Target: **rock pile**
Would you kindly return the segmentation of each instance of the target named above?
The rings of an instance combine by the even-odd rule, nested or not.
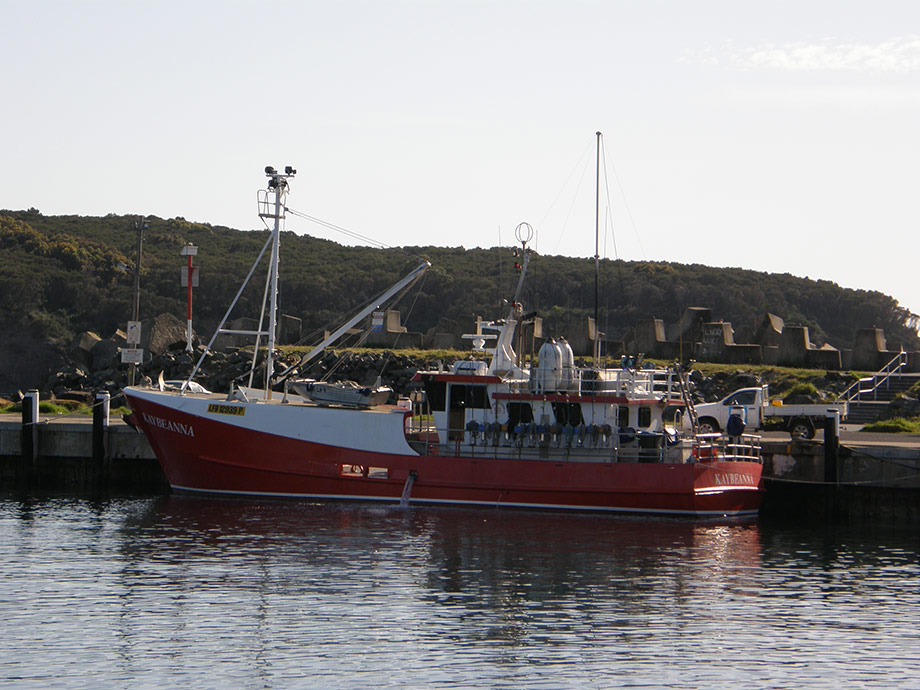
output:
[[[71,363],[52,373],[41,388],[42,395],[59,399],[88,400],[93,390],[105,390],[114,396],[130,383],[131,365],[120,362],[121,347],[112,339],[103,339],[93,334],[80,334],[71,349]],[[393,388],[395,397],[406,393],[419,364],[408,357],[391,352],[348,355],[343,359],[332,350],[301,372],[304,377],[333,381],[352,380],[367,386],[374,385],[379,378],[382,384]],[[196,381],[212,391],[228,391],[231,385],[248,385],[248,375],[252,362],[252,349],[231,348],[222,352],[213,352],[205,360],[195,377]],[[185,380],[205,350],[200,344],[191,354],[180,348],[170,349],[155,355],[137,367],[135,383],[156,382],[162,372],[164,380]],[[260,353],[254,378],[255,385],[260,385],[264,371],[264,354]],[[276,364],[276,372],[293,362]]]

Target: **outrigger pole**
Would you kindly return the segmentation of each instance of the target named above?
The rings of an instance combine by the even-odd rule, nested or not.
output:
[[[419,266],[398,282],[370,302],[362,309],[345,323],[334,331],[295,364],[290,366],[279,374],[279,379],[283,379],[290,372],[306,364],[345,334],[358,323],[379,307],[387,302],[403,289],[408,287],[422,275],[432,265],[427,261],[423,261]]]

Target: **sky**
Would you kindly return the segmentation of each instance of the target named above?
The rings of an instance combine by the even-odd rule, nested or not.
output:
[[[628,260],[670,261],[791,274],[889,294],[920,315],[916,241],[920,211],[920,3],[913,1],[557,1],[468,0],[303,2],[0,0],[0,67],[4,96],[0,111],[0,209],[37,208],[46,215],[154,215],[246,229],[262,228],[255,204],[265,165],[296,167],[287,206],[390,246],[489,247],[514,244],[514,228],[524,220],[537,230],[532,245],[539,253],[591,257],[595,254],[595,131],[603,132],[600,256]],[[286,229],[349,244],[355,239],[290,215]],[[208,248],[201,247],[198,262],[205,268]]]

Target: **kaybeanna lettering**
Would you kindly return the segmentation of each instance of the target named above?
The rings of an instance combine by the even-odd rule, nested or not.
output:
[[[754,484],[754,477],[749,474],[740,474],[732,473],[730,474],[718,474],[714,477],[716,485],[741,485]]]
[[[207,412],[221,414],[239,416],[245,415],[246,408],[242,406],[224,405],[222,404],[212,403],[208,405]]]
[[[176,433],[191,437],[195,436],[193,425],[187,425],[165,419],[152,415],[146,413],[142,413],[143,418],[148,424]]]

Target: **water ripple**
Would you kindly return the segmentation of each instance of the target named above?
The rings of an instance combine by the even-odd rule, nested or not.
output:
[[[891,532],[768,527],[755,523],[729,524],[484,510],[437,509],[173,498],[92,503],[72,500],[0,501],[0,680],[34,688],[73,685],[101,687],[234,687],[425,688],[693,687],[743,684],[750,687],[912,687],[920,676],[918,546],[916,535]]]

